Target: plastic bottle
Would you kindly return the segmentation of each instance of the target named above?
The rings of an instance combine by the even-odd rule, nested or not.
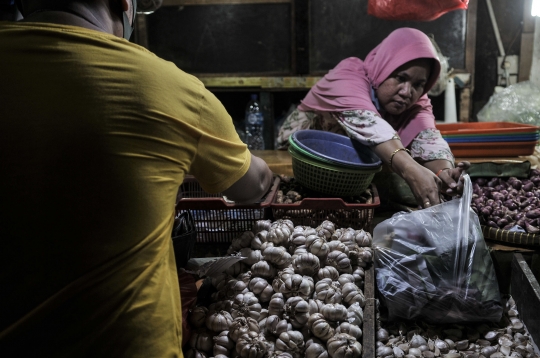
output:
[[[262,113],[260,107],[259,103],[257,99],[257,94],[252,94],[251,99],[248,103],[246,107],[245,116],[245,141],[248,146],[249,150],[265,150],[264,141],[263,129],[264,125],[264,118]]]

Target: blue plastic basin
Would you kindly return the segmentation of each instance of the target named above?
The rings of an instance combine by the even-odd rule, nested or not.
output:
[[[291,137],[295,144],[306,151],[318,157],[322,160],[332,163],[349,167],[364,168],[374,168],[382,165],[380,158],[368,147],[356,141],[351,140],[349,137],[335,133],[317,130],[300,130],[293,133]]]

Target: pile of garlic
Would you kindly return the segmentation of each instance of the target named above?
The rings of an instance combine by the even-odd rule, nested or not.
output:
[[[361,357],[363,312],[366,301],[363,291],[364,268],[372,262],[371,235],[367,232],[350,228],[336,228],[331,221],[325,220],[318,227],[295,226],[291,220],[259,220],[252,231],[246,232],[232,242],[228,254],[240,253],[245,259],[232,266],[225,273],[211,279],[216,291],[212,295],[213,303],[207,307],[199,306],[192,310],[188,318],[193,331],[185,357],[190,357],[292,358],[326,358]]]
[[[539,358],[522,321],[519,318],[515,302],[511,297],[505,298],[504,314],[500,324],[489,324],[485,323],[469,324],[428,325],[420,322],[411,323],[397,322],[382,324],[378,321],[376,356],[382,358],[433,358],[437,357],[448,358],[502,358],[506,357],[521,358]]]

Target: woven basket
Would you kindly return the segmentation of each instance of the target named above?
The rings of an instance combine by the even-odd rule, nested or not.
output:
[[[295,179],[304,187],[320,193],[339,197],[359,195],[365,191],[370,184],[375,174],[381,170],[382,166],[374,168],[362,169],[355,169],[335,166],[330,164],[315,161],[295,151],[293,147],[289,146],[289,152],[292,157],[292,166]]]
[[[494,228],[487,226],[482,225],[482,231],[485,239],[523,246],[529,246],[540,247],[540,234],[531,234],[511,231]]]

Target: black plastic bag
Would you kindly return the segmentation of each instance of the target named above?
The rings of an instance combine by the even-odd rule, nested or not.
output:
[[[190,211],[186,210],[176,214],[172,234],[173,246],[176,259],[176,263],[177,269],[184,268],[191,257],[197,237],[197,233],[194,219]]]
[[[477,215],[471,210],[472,186],[469,176],[464,174],[465,184],[463,196],[444,203],[410,213],[399,213],[375,226],[373,238],[374,262],[378,292],[382,303],[388,310],[389,320],[402,319],[412,320],[421,319],[430,323],[454,323],[488,321],[498,322],[502,315],[502,307],[497,279],[489,251],[485,243]]]

